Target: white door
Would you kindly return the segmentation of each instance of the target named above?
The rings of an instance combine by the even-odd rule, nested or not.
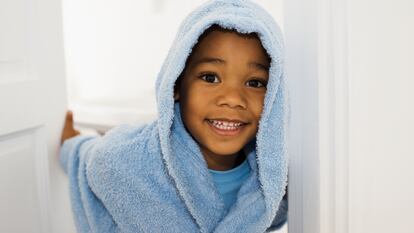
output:
[[[58,164],[57,156],[61,131],[66,108],[66,94],[64,70],[61,11],[61,2],[53,0],[0,0],[0,7],[0,232],[9,233],[22,233],[75,232],[70,209],[67,187],[67,181]]]

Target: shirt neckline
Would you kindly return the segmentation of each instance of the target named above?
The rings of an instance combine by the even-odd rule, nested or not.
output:
[[[248,159],[246,158],[240,165],[234,168],[228,170],[222,171],[219,170],[207,169],[211,172],[217,174],[225,174],[234,173],[238,171],[247,165]]]

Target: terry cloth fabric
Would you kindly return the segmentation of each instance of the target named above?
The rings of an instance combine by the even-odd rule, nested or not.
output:
[[[110,130],[103,137],[78,136],[65,141],[61,149],[60,162],[70,181],[70,192],[72,207],[78,232],[181,232],[225,233],[230,232],[263,232],[272,228],[286,218],[286,211],[279,211],[285,191],[288,170],[287,137],[289,110],[286,82],[283,72],[283,49],[282,36],[278,26],[266,11],[251,1],[243,0],[214,0],[207,2],[188,15],[182,23],[157,79],[156,92],[159,116],[153,123],[144,126],[122,125]],[[173,93],[174,83],[183,70],[187,58],[200,35],[213,24],[242,33],[256,32],[271,59],[266,95],[256,139],[244,147],[251,172],[238,191],[236,202],[227,213],[224,204],[197,144],[185,129],[181,120],[178,103],[174,103]]]
[[[237,198],[237,193],[239,189],[244,182],[248,177],[250,173],[250,167],[246,158],[240,165],[232,169],[224,171],[220,171],[209,169],[209,170],[212,175],[215,185],[222,197],[224,202],[226,211],[228,211],[233,204]]]

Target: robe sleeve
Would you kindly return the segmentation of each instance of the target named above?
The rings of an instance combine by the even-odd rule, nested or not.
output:
[[[101,233],[110,232],[119,232],[118,228],[112,217],[99,198],[94,193],[89,185],[87,175],[88,164],[93,161],[94,153],[98,153],[100,136],[91,136],[79,135],[72,138],[65,140],[60,150],[60,163],[69,180],[69,188],[72,210],[77,231],[81,233],[97,232]]]
[[[282,200],[279,206],[279,208],[273,221],[271,225],[266,231],[267,232],[275,231],[278,230],[283,227],[286,222],[287,224],[288,212],[288,203],[287,196],[285,195]]]

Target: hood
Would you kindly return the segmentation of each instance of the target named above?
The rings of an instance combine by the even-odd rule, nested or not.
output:
[[[214,23],[226,29],[233,29],[241,33],[256,33],[271,59],[267,89],[265,96],[264,105],[256,137],[256,145],[252,148],[255,152],[255,159],[254,164],[258,168],[252,170],[256,175],[265,212],[261,217],[269,226],[278,209],[280,201],[285,193],[285,188],[287,184],[288,162],[287,145],[287,130],[289,115],[289,107],[287,89],[283,69],[283,62],[284,56],[282,34],[279,27],[272,17],[261,7],[251,1],[243,0],[215,0],[209,1],[197,8],[187,16],[181,24],[171,47],[158,75],[156,83],[156,94],[159,114],[158,123],[158,128],[163,157],[166,164],[167,171],[176,184],[178,191],[198,225],[206,232],[210,232],[223,216],[219,209],[203,220],[202,207],[198,207],[191,195],[191,188],[186,181],[187,177],[175,164],[176,159],[172,149],[172,142],[171,138],[173,123],[176,119],[178,110],[174,102],[174,84],[184,68],[187,59],[201,34]]]

